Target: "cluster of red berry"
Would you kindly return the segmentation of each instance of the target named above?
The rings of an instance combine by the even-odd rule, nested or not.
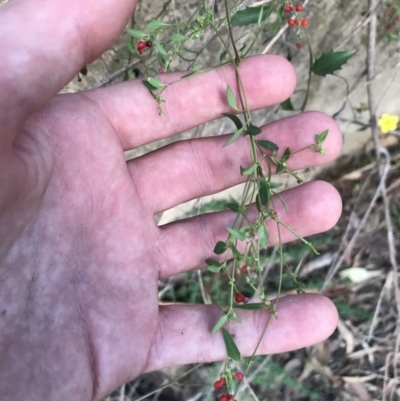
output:
[[[145,41],[139,41],[137,44],[137,49],[140,54],[143,54],[147,46],[148,47],[150,48],[154,46],[153,45],[152,41],[149,40]]]
[[[226,383],[226,382],[225,378],[221,378],[215,382],[213,386],[216,390],[223,388]],[[219,396],[219,401],[229,401],[232,399],[233,395],[233,391],[228,392],[230,393],[223,394]],[[232,378],[236,380],[241,381],[245,375],[241,372],[237,372],[232,374]]]
[[[307,19],[290,18],[288,21],[288,25],[290,26],[294,26],[296,25],[305,27],[309,25],[309,20]],[[284,8],[284,12],[302,12],[304,9],[303,5],[297,4],[299,5],[286,5]]]
[[[290,12],[293,11],[302,12],[303,10],[303,6],[301,5],[287,5],[284,7],[284,11],[286,12]]]

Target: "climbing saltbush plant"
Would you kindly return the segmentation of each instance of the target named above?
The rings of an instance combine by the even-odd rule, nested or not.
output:
[[[289,1],[274,0],[263,6],[241,8],[240,3],[224,0],[224,16],[217,18],[214,11],[216,6],[214,1],[205,1],[199,9],[195,11],[187,21],[172,24],[158,20],[151,20],[143,30],[125,29],[131,38],[128,42],[128,48],[137,57],[143,58],[149,75],[143,82],[153,98],[161,118],[168,88],[183,80],[229,64],[236,70],[237,96],[230,86],[226,86],[226,99],[231,111],[222,115],[232,123],[235,131],[223,146],[227,147],[242,137],[246,137],[252,157],[251,165],[237,166],[246,181],[240,201],[231,200],[227,207],[237,215],[232,225],[226,228],[226,239],[215,244],[215,257],[206,261],[209,271],[228,280],[228,297],[226,305],[218,305],[221,315],[209,335],[221,332],[225,343],[227,355],[222,374],[214,383],[215,390],[220,392],[219,401],[233,400],[248,370],[271,320],[277,316],[277,308],[283,276],[290,277],[298,293],[304,292],[304,288],[298,277],[301,262],[293,268],[284,260],[281,240],[278,249],[280,260],[280,273],[276,298],[272,302],[263,284],[263,265],[259,254],[268,248],[267,221],[276,223],[279,239],[283,228],[290,231],[314,252],[318,253],[314,246],[283,221],[277,212],[277,202],[281,202],[288,213],[287,207],[271,180],[272,175],[280,173],[291,174],[299,184],[303,181],[297,173],[289,169],[288,162],[293,155],[306,149],[325,155],[324,142],[329,134],[328,129],[316,135],[314,143],[295,152],[288,147],[282,148],[269,140],[259,139],[261,128],[255,124],[248,105],[247,97],[240,73],[240,64],[247,55],[253,54],[260,36],[266,30],[274,35],[286,25],[296,33],[294,45],[298,50],[304,46],[308,48],[309,72],[307,87],[303,101],[295,106],[290,98],[280,105],[285,110],[306,110],[311,81],[314,75],[324,76],[336,73],[356,52],[352,50],[337,52],[332,50],[315,58],[308,37],[307,30],[312,21],[307,18],[307,6]],[[271,316],[251,357],[244,361],[231,333],[231,322],[242,323],[237,310],[267,310]],[[223,50],[220,55],[220,65],[199,67],[198,60],[208,43],[204,38],[211,34],[221,42]],[[162,75],[173,70],[174,62],[179,59],[185,61],[189,67],[189,71],[174,82],[164,83]],[[250,218],[249,208],[254,201],[258,216]],[[233,369],[232,360],[242,363],[242,370]],[[249,302],[252,297],[260,302]],[[247,27],[244,34],[242,27]]]

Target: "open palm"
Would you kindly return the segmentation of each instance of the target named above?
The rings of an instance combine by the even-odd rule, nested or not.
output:
[[[57,92],[85,65],[110,46],[122,29],[135,5],[135,0],[37,0],[14,0],[0,8],[0,47],[2,51],[0,62],[0,239],[0,394],[7,400],[95,400],[143,372],[173,365],[223,359],[226,350],[220,335],[210,337],[209,332],[221,313],[212,306],[158,305],[157,279],[204,266],[205,259],[211,257],[215,242],[226,238],[225,226],[232,224],[233,216],[228,212],[198,217],[160,227],[155,224],[154,215],[188,200],[219,191],[241,182],[238,166],[251,164],[247,144],[242,140],[221,151],[226,137],[197,139],[179,142],[126,163],[123,151],[178,133],[216,118],[229,110],[223,96],[227,84],[235,87],[234,70],[228,67],[199,76],[173,86],[166,92],[165,115],[159,118],[154,101],[140,82],[134,81],[84,93],[56,96]],[[332,332],[336,323],[336,311],[328,299],[314,295],[282,298],[279,308],[280,320],[273,322],[259,353],[283,352],[320,341]],[[266,125],[261,136],[294,150],[310,145],[317,134],[328,128],[327,157],[309,151],[292,157],[290,168],[298,169],[331,161],[340,150],[341,136],[335,122],[321,113],[311,112]],[[325,231],[335,223],[341,211],[340,197],[328,183],[314,182],[283,193],[291,214],[278,210],[279,215],[304,235]],[[257,109],[284,101],[295,87],[295,74],[289,63],[275,55],[247,59],[240,66],[251,109]],[[266,312],[242,313],[243,324],[233,329],[243,356],[252,353],[267,318]],[[167,82],[177,78],[173,73],[160,77]],[[283,232],[284,242],[294,239],[290,232]],[[271,224],[271,241],[277,240]]]

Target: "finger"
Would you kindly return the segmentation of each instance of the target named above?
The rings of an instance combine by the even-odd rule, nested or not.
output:
[[[235,216],[231,211],[206,214],[169,224],[161,227],[154,245],[154,253],[158,263],[161,278],[166,278],[179,273],[204,266],[206,259],[212,258],[216,259],[213,249],[218,241],[226,241],[227,237],[226,227],[231,227],[234,221]],[[324,181],[314,181],[280,193],[287,206],[290,213],[286,213],[285,209],[281,202],[274,197],[272,202],[280,220],[294,229],[303,237],[326,231],[335,225],[341,214],[342,204],[340,196],[334,187]],[[280,238],[283,243],[295,240],[296,236],[286,228],[280,226],[279,232],[275,221],[270,219],[266,222],[268,235],[269,245],[278,244]],[[250,220],[254,221],[257,215],[254,206],[249,214]]]
[[[128,162],[128,168],[133,179],[148,207],[155,213],[166,210],[189,200],[216,193],[245,181],[246,177],[240,175],[239,166],[248,166],[252,164],[248,138],[242,138],[226,148],[222,149],[223,144],[228,140],[229,135],[215,138],[203,138],[178,142],[154,152]],[[294,171],[331,162],[339,154],[342,142],[342,136],[339,128],[335,122],[325,114],[317,112],[309,112],[268,124],[263,127],[263,133],[259,135],[257,139],[267,139],[277,144],[280,149],[280,155],[289,146],[292,152],[302,149],[315,143],[315,135],[328,129],[329,133],[324,145],[326,156],[310,150],[303,151],[293,155],[288,162],[288,168]]]
[[[3,130],[10,133],[21,127],[21,121],[44,104],[70,81],[81,68],[95,59],[114,42],[126,24],[136,4],[137,0],[24,0],[13,0],[0,8],[0,46],[1,50],[0,67],[0,107]]]
[[[225,95],[228,84],[237,92],[235,69],[230,65],[181,81],[170,86],[164,93],[166,102],[161,104],[165,115],[158,116],[157,104],[142,83],[138,80],[88,92],[86,94],[101,107],[115,129],[125,150],[134,148],[187,130],[205,122],[221,117],[221,113],[230,111]],[[255,110],[282,102],[290,96],[295,88],[296,80],[295,72],[291,64],[287,60],[275,55],[253,57],[243,60],[239,68],[247,96],[250,109]],[[170,82],[176,80],[181,74],[164,74],[158,77],[164,82]]]
[[[226,350],[221,331],[214,336],[210,335],[212,328],[221,316],[221,312],[216,306],[204,305],[191,306],[187,305],[169,305],[160,307],[160,312],[156,337],[150,355],[146,371],[153,371],[166,367],[187,364],[223,360],[226,356]],[[329,299],[323,296],[314,294],[301,294],[303,295],[288,296],[280,299],[277,307],[278,319],[272,317],[269,326],[256,354],[267,354],[282,353],[312,345],[322,341],[331,335],[337,326],[338,316],[335,306]],[[266,311],[236,311],[242,320],[242,325],[232,321],[231,333],[243,357],[252,355],[270,317]]]

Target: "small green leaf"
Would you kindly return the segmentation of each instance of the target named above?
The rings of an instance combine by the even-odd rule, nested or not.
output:
[[[169,55],[168,54],[164,48],[158,41],[154,41],[154,44],[159,53],[165,56]]]
[[[242,255],[237,249],[233,243],[229,243],[231,244],[229,246],[231,250],[235,257],[239,258],[237,259],[241,259],[243,258]]]
[[[147,35],[143,32],[139,30],[135,30],[130,28],[126,28],[125,31],[130,35],[139,39],[142,39],[146,37]]]
[[[336,71],[340,70],[343,65],[352,57],[353,57],[356,51],[349,51],[335,52],[331,50],[327,53],[322,55],[317,59],[315,61],[312,67],[312,72],[316,74],[316,75],[325,76],[328,74],[332,74]]]
[[[157,89],[153,87],[148,81],[144,80],[142,80],[142,82],[151,93],[154,97],[153,90]]]
[[[261,133],[263,131],[258,127],[256,126],[251,123],[250,123],[249,127],[246,129],[246,133],[252,136],[255,136]]]
[[[151,30],[156,30],[165,26],[168,26],[168,24],[164,23],[161,21],[153,19],[150,23],[148,23],[146,27]]]
[[[240,361],[240,353],[234,340],[230,333],[225,329],[223,327],[222,331],[223,337],[225,344],[228,356],[232,359],[238,361]]]
[[[239,129],[243,128],[243,125],[241,121],[236,115],[229,113],[222,113],[222,115],[228,118],[235,124],[237,129],[239,130]]]
[[[252,310],[259,310],[268,309],[268,308],[265,304],[259,303],[251,303],[247,304],[239,304],[234,306],[235,309]]]
[[[256,170],[258,166],[258,163],[254,163],[251,167],[247,168],[240,167],[240,174],[243,175],[247,176],[253,174]]]
[[[256,140],[256,143],[261,146],[265,148],[275,152],[279,150],[279,147],[274,143],[270,141],[266,140]]]
[[[288,98],[288,99],[281,103],[280,105],[283,110],[288,111],[294,111],[294,107],[293,106],[290,98]]]
[[[263,21],[269,17],[272,11],[272,6],[260,6],[258,7],[247,7],[243,10],[240,10],[232,17],[231,22],[233,26],[243,26],[257,23],[261,24]],[[260,13],[262,13],[261,19],[260,17]]]
[[[219,263],[221,262],[211,259],[207,259],[206,262],[207,265],[210,266],[222,267],[224,263]]]
[[[246,238],[245,234],[237,230],[230,227],[227,227],[228,232],[229,232],[232,237],[241,241],[244,241]]]
[[[181,34],[177,33],[179,34],[175,34],[170,37],[171,40],[177,42],[181,41],[185,39],[185,36]]]
[[[261,213],[263,210],[262,205],[261,203],[259,194],[257,194],[256,197],[256,204],[257,210]]]
[[[207,269],[209,271],[213,273],[220,273],[222,269],[221,267],[212,266],[208,266]]]
[[[220,62],[222,63],[225,58],[227,54],[226,50],[224,50],[220,55]]]
[[[244,129],[244,127],[243,127],[239,129],[231,136],[231,138],[222,146],[225,147],[231,144],[241,137]]]
[[[226,92],[226,97],[229,105],[232,109],[237,110],[238,110],[236,99],[236,98],[230,86],[228,84]]]
[[[218,321],[215,325],[213,329],[212,330],[211,335],[215,335],[227,322],[228,321],[228,317],[227,315],[223,315]]]
[[[322,145],[326,138],[327,138],[329,131],[330,130],[326,130],[320,134],[317,134],[316,137],[316,141],[318,145]]]
[[[218,254],[222,254],[227,250],[227,246],[225,242],[219,241],[218,241],[214,249],[214,253],[220,255]]]
[[[261,180],[259,186],[259,191],[260,201],[262,205],[266,206],[268,205],[269,197],[269,187],[268,183],[264,180]]]
[[[165,86],[161,81],[155,78],[149,77],[148,79],[147,77],[147,82],[155,89],[159,89]]]
[[[282,162],[286,162],[290,157],[291,156],[291,152],[289,147],[286,148],[281,160]]]
[[[258,242],[260,247],[264,249],[267,249],[267,234],[265,224],[261,224],[261,225],[258,231],[258,237],[259,235]]]
[[[239,213],[241,210],[240,205],[237,203],[235,203],[231,202],[233,203],[229,203],[228,202],[227,207],[234,212]]]
[[[263,7],[260,7],[260,9],[258,17],[257,24],[258,28],[260,28],[262,23],[263,11],[264,11]]]
[[[130,53],[134,54],[135,52],[135,50],[133,46],[132,41],[128,39],[126,43],[127,43],[127,47]]]
[[[303,257],[302,257],[297,266],[295,270],[294,274],[296,277],[301,266],[303,261]]]

